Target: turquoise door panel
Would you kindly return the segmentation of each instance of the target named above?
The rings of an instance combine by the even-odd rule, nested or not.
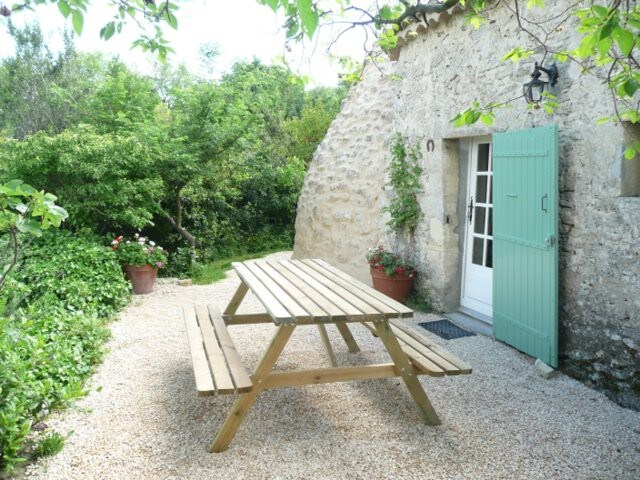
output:
[[[494,259],[493,308],[494,336],[499,339],[532,356],[556,368],[558,363],[558,251],[557,242],[558,208],[557,177],[558,167],[557,126],[549,126],[519,131],[495,134],[493,138],[494,220],[493,255]]]

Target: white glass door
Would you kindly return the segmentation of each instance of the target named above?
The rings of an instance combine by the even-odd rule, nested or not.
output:
[[[462,277],[461,302],[462,306],[492,318],[493,268],[493,249],[492,225],[493,221],[492,178],[492,165],[491,144],[489,139],[471,141],[467,194],[466,227]]]

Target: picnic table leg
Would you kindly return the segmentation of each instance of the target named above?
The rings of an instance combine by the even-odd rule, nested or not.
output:
[[[317,324],[320,334],[323,345],[328,355],[331,366],[336,367],[337,363],[335,355],[328,337],[327,331],[325,325],[321,324]]]
[[[221,452],[227,449],[234,437],[239,427],[243,421],[254,402],[257,396],[263,388],[263,383],[270,373],[291,335],[295,327],[294,325],[280,325],[270,344],[262,358],[252,377],[253,384],[253,389],[246,393],[240,394],[233,404],[225,421],[210,447],[210,452]]]
[[[223,314],[228,315],[235,314],[240,304],[248,291],[248,287],[246,286],[244,282],[241,282],[225,310],[224,310]]]
[[[387,320],[373,322],[378,335],[384,344],[392,360],[395,364],[411,395],[418,406],[427,424],[432,425],[438,425],[441,423],[439,418],[414,372],[409,360],[400,346],[397,339],[391,329]]]
[[[335,324],[339,331],[347,346],[350,353],[355,353],[360,352],[359,347],[349,329],[346,322],[341,321],[337,321]]]

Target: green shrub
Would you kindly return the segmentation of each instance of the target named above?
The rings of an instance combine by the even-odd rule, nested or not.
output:
[[[122,274],[121,268],[113,251],[104,245],[104,240],[96,237],[75,235],[65,232],[45,235],[33,243],[25,254],[23,264],[15,270],[13,279],[27,286],[18,305],[23,306],[34,304],[57,305],[68,311],[107,317],[117,312],[126,302],[129,287]],[[15,301],[8,291],[9,299]]]
[[[114,314],[123,306],[128,294],[128,286],[113,252],[104,245],[104,240],[66,234],[45,235],[32,244],[21,264],[13,273],[3,293],[0,303],[5,305],[5,316],[0,318],[0,430],[0,471],[10,472],[16,464],[24,460],[24,452],[30,451],[33,456],[54,452],[62,446],[61,436],[52,431],[40,436],[35,447],[31,427],[52,410],[63,407],[84,393],[82,384],[103,356],[102,345],[110,334],[105,318]]]

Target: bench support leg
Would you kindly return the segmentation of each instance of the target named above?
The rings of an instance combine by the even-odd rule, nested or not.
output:
[[[317,326],[320,333],[321,340],[329,358],[329,361],[332,367],[336,367],[337,365],[336,357],[330,342],[325,325],[319,323]]]
[[[241,282],[233,296],[228,305],[222,314],[228,315],[226,314],[235,314],[240,304],[248,291],[248,287],[246,286],[244,282]]]
[[[350,353],[355,353],[360,352],[359,346],[357,344],[345,321],[344,322],[339,321],[335,323],[338,329],[347,346]]]
[[[295,327],[294,325],[281,325],[278,329],[269,346],[261,360],[252,377],[254,386],[250,392],[240,394],[233,404],[229,413],[225,421],[213,442],[210,448],[209,452],[221,452],[227,449],[234,437],[237,431],[254,402],[257,396],[263,388],[264,382],[270,373],[291,335]]]
[[[375,329],[378,335],[384,344],[392,360],[396,366],[411,395],[418,406],[426,423],[430,425],[439,425],[441,422],[419,381],[409,360],[403,351],[391,329],[387,320],[374,322]]]

